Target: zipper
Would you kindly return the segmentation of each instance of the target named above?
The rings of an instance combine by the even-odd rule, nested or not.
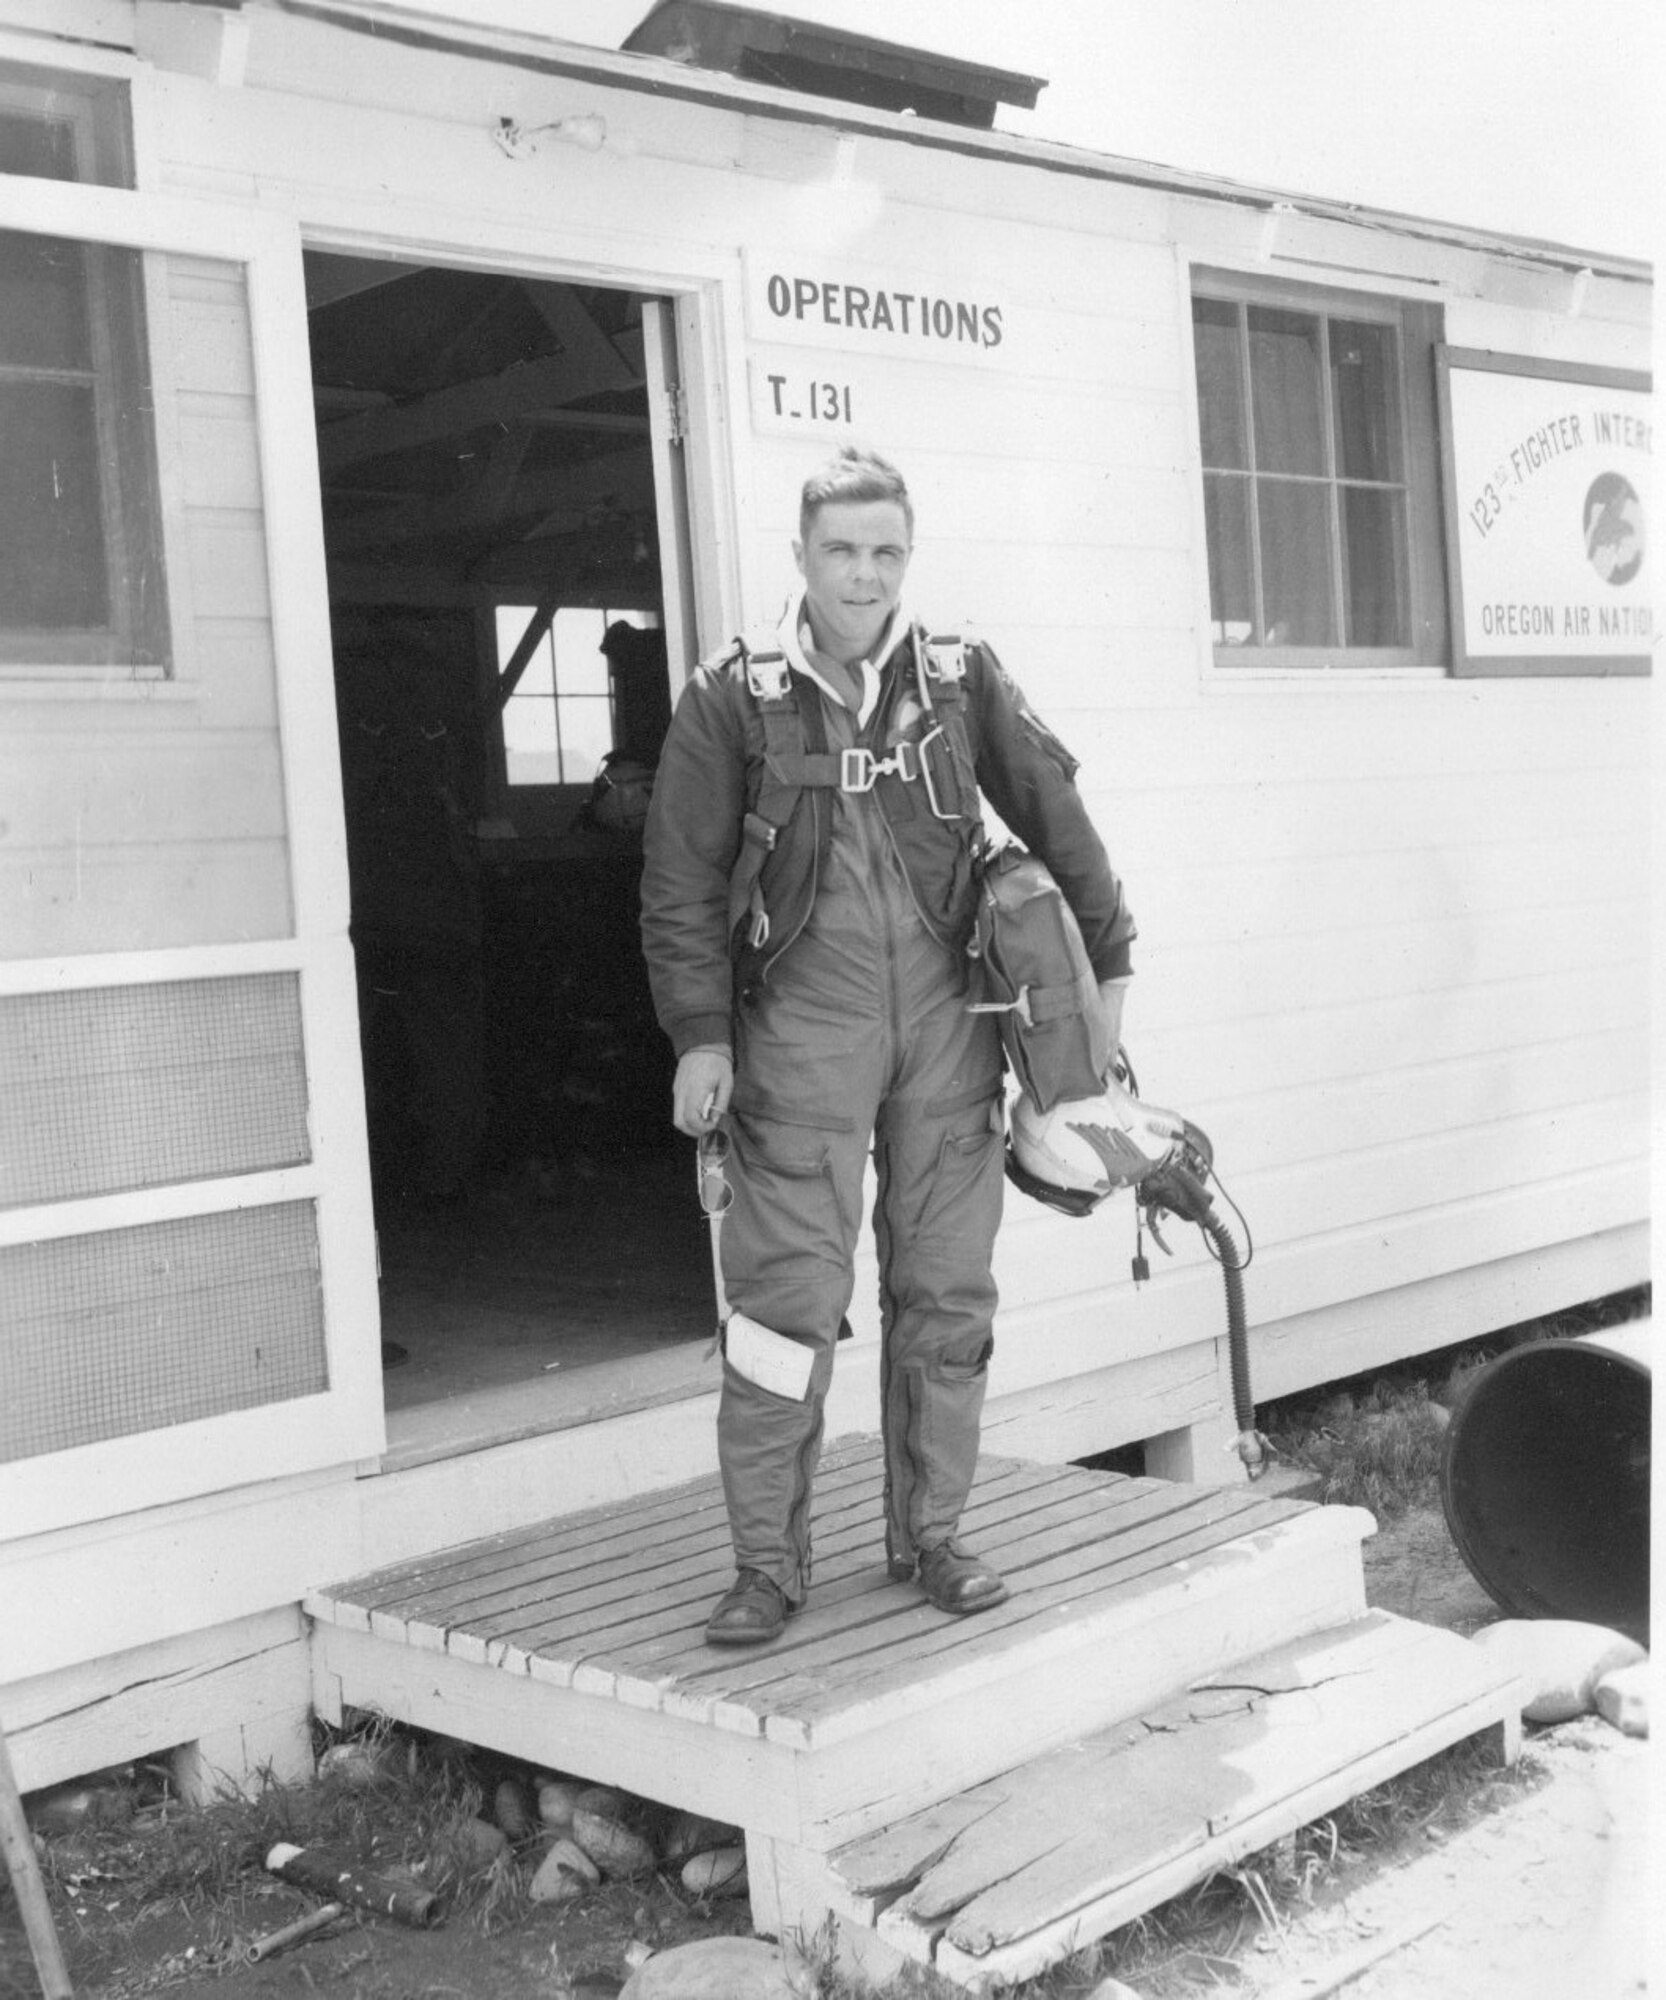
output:
[[[796,1491],[787,1526],[788,1543],[800,1556],[800,1603],[808,1593],[812,1578],[813,1556],[813,1538],[812,1487],[815,1461],[818,1455],[825,1426],[820,1416],[795,1452]]]
[[[876,796],[875,803],[897,871],[907,890],[910,901],[921,924],[931,938],[944,950],[951,949],[949,942],[939,931],[921,906],[904,858],[896,839],[895,833],[881,803]]]
[[[889,1060],[894,1063],[904,1043],[906,1023],[898,964],[896,925],[887,915],[882,924],[888,1023],[891,1039],[891,1054]],[[907,880],[906,870],[901,867],[900,856],[896,856],[898,872],[918,913],[911,886]],[[876,799],[873,810],[890,831]],[[879,893],[883,899],[890,893],[882,884]]]

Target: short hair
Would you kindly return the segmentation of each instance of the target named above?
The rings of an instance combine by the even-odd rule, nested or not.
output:
[[[874,451],[846,445],[803,483],[799,522],[800,541],[807,541],[816,515],[825,505],[882,501],[895,502],[903,512],[910,542],[914,532],[914,519],[911,501],[902,475],[892,463]]]

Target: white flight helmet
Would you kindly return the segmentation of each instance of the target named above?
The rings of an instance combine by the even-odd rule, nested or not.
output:
[[[1038,1111],[1028,1093],[1019,1093],[1011,1112],[1012,1159],[1030,1185],[1026,1190],[1048,1200],[1042,1189],[1055,1191],[1071,1212],[1083,1213],[1117,1191],[1137,1186],[1146,1176],[1173,1161],[1185,1144],[1185,1122],[1175,1114],[1144,1103],[1112,1079],[1097,1097],[1062,1101],[1045,1112]]]

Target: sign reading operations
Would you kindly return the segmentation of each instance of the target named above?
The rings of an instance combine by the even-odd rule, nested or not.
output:
[[[876,271],[833,271],[791,258],[747,255],[745,288],[751,409],[754,427],[767,432],[877,434],[888,429],[899,392],[897,372],[886,366],[865,372],[862,362],[924,361],[978,367],[1013,364],[1006,303],[985,290],[923,275],[914,280]]]
[[[830,329],[841,328],[857,334],[896,334],[921,341],[985,348],[1000,347],[1004,333],[1003,307],[977,298],[946,297],[926,291],[896,290],[801,274],[771,271],[764,282],[767,311],[773,320],[811,326],[824,338]]]

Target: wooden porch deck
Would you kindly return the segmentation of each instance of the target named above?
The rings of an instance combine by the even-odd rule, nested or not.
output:
[[[1009,1602],[970,1619],[949,1618],[885,1574],[878,1444],[856,1439],[830,1449],[817,1482],[814,1590],[779,1642],[758,1650],[705,1646],[703,1618],[733,1572],[726,1519],[716,1478],[448,1550],[312,1594],[315,1702],[327,1717],[357,1706],[740,1825],[746,1831],[755,1925],[769,1934],[835,1910],[849,1922],[879,1924],[872,1854],[863,1844],[986,1783],[1162,1706],[1223,1669],[1294,1641],[1357,1626],[1365,1614],[1359,1544],[1373,1524],[1363,1511],[1261,1498],[1253,1488],[1203,1488],[1012,1460],[985,1459],[962,1527],[1010,1581]],[[1489,1707],[1466,1682],[1463,1701],[1433,1704],[1454,1728],[1404,1761],[1506,1717],[1509,1690]],[[899,1949],[928,1958],[944,1926],[915,1914],[894,1935]],[[893,1899],[918,1883],[919,1868],[891,1883]],[[1138,1914],[1122,1895],[1113,1923]]]

